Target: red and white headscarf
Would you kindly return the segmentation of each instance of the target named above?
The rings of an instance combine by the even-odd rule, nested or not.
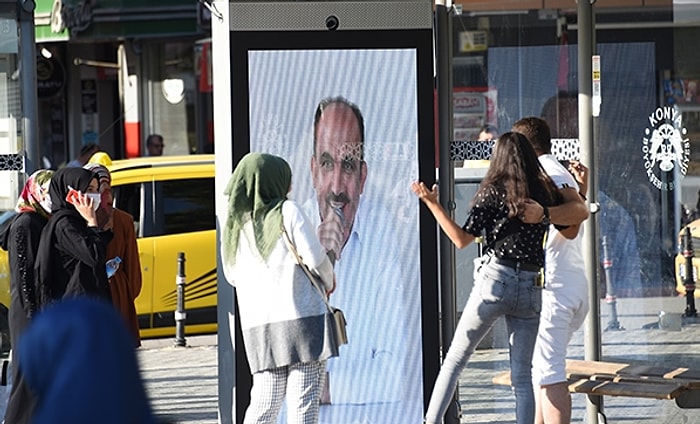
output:
[[[49,187],[54,171],[46,169],[41,169],[31,174],[25,183],[23,189],[17,202],[15,210],[18,212],[36,212],[48,218],[51,212],[52,206],[49,194]]]

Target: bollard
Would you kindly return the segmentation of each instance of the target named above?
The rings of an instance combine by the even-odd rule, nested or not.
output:
[[[186,346],[185,333],[185,323],[186,319],[185,302],[185,287],[186,283],[185,276],[185,256],[184,252],[178,252],[178,270],[176,278],[177,292],[177,306],[174,314],[176,327],[176,337],[173,345],[177,347],[182,347]]]
[[[613,265],[613,260],[609,257],[607,240],[607,236],[603,236],[602,244],[603,250],[603,267],[605,272],[606,282],[606,295],[605,299],[611,310],[611,317],[605,330],[605,331],[614,330],[625,330],[620,325],[618,318],[616,306],[616,299],[613,279],[611,273],[611,269]]]
[[[682,253],[686,261],[686,266],[684,280],[684,284],[686,292],[686,307],[684,317],[691,318],[697,318],[697,311],[695,307],[695,302],[694,295],[696,286],[695,286],[693,261],[694,255],[690,227],[686,225],[684,235],[684,247]]]

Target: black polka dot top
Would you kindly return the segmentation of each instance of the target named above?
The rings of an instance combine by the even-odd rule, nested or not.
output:
[[[526,224],[516,217],[508,219],[508,208],[505,202],[505,191],[499,187],[489,186],[479,190],[475,196],[474,205],[469,212],[466,222],[462,228],[467,232],[477,237],[483,235],[486,248],[485,252],[493,252],[497,257],[535,265],[540,267],[544,266],[544,253],[543,244],[544,236],[548,226],[544,224]]]

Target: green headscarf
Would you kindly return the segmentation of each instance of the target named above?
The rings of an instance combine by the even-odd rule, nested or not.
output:
[[[246,222],[252,219],[255,239],[255,246],[263,258],[267,259],[280,236],[282,225],[282,213],[281,208],[290,188],[292,175],[290,165],[280,157],[262,153],[249,153],[243,157],[236,167],[223,194],[229,197],[226,223],[223,230],[223,260],[226,265],[232,266],[235,262],[235,256],[238,249],[240,232]]]

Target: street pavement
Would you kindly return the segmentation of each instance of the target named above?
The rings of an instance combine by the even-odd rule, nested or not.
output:
[[[217,384],[217,335],[187,337],[187,347],[173,347],[173,339],[145,340],[138,352],[143,378],[156,415],[162,422],[207,424],[218,423]],[[646,298],[642,299],[620,299],[614,307],[602,301],[600,306],[601,324],[603,330],[612,322],[613,311],[618,315],[619,329],[602,331],[602,359],[606,361],[673,366],[700,370],[700,324],[695,320],[686,320],[677,332],[652,327],[659,322],[659,313],[663,311],[676,316],[684,311],[686,301],[682,298]],[[508,369],[508,351],[498,339],[505,336],[494,331],[492,346],[477,350],[461,377],[459,385],[459,398],[462,410],[461,423],[490,423],[515,424],[514,399],[510,388],[492,384],[491,379],[500,372]],[[700,424],[700,409],[681,409],[671,400],[642,399],[623,397],[604,397],[604,410],[608,423],[663,424]],[[573,394],[573,423],[586,422],[586,395]],[[574,335],[569,351],[569,358],[584,359],[584,330]],[[409,424],[399,417],[396,422],[383,424]]]
[[[174,347],[174,338],[168,339],[142,340],[142,347],[137,350],[142,375],[153,410],[159,421],[165,423],[190,423],[207,424],[218,423],[218,381],[217,358],[217,335],[186,337],[187,347]]]

